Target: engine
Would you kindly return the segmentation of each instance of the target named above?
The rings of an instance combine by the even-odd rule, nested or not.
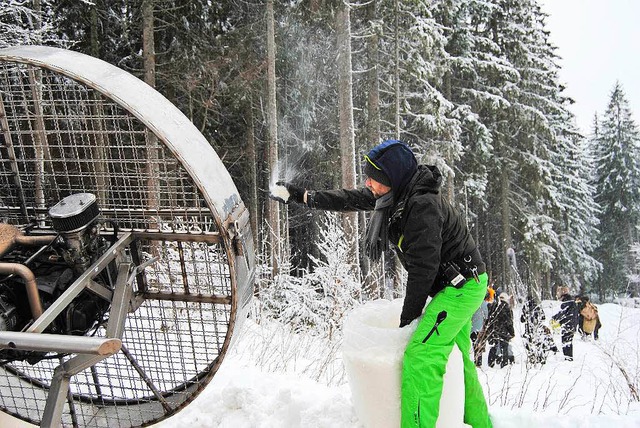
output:
[[[64,198],[51,208],[48,213],[55,233],[45,233],[34,224],[21,228],[4,223],[0,224],[0,331],[20,331],[28,327],[32,320],[48,307],[111,246],[111,242],[100,234],[102,223],[95,195],[88,193],[78,193]],[[47,329],[47,333],[74,335],[85,335],[98,326],[104,319],[110,303],[92,292],[84,290],[72,301]],[[8,350],[1,350],[0,360],[26,360],[33,364],[45,356],[40,353]],[[115,278],[114,266],[108,266],[93,280],[113,290]]]

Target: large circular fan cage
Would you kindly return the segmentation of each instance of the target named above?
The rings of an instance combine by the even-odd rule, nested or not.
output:
[[[146,426],[171,416],[195,398],[214,377],[230,347],[251,299],[254,267],[252,238],[247,210],[219,157],[190,120],[154,89],[123,70],[92,57],[62,49],[35,46],[0,49],[0,410],[25,421],[44,426]]]

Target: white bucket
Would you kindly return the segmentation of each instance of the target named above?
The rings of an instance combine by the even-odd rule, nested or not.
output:
[[[352,310],[346,318],[344,326],[343,358],[356,413],[361,423],[367,428],[400,428],[400,406],[402,361],[405,347],[416,328],[417,322],[403,328],[398,328],[403,299],[390,300],[377,300],[368,302]],[[467,426],[463,423],[464,405],[464,382],[462,356],[458,348],[454,346],[447,365],[440,404],[440,414],[435,428],[461,428]]]

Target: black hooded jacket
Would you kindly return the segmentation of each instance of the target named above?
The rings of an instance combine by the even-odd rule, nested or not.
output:
[[[551,318],[558,321],[561,326],[562,332],[564,334],[566,333],[571,334],[575,332],[578,324],[578,312],[575,300],[570,294],[564,294],[560,297],[561,303],[560,310]]]
[[[388,226],[389,239],[408,274],[408,280],[401,317],[403,325],[420,316],[429,295],[433,296],[447,285],[441,266],[448,261],[461,261],[467,257],[471,258],[471,263],[478,267],[478,273],[484,272],[485,268],[475,243],[469,232],[462,216],[441,194],[440,189],[443,177],[437,167],[420,165],[403,189],[394,189],[395,199]],[[307,203],[310,208],[339,211],[371,210],[375,208],[375,198],[368,188],[353,190],[345,190],[313,191],[308,193]]]
[[[507,302],[506,302],[499,299],[489,306],[489,312],[485,326],[489,343],[494,344],[503,341],[510,341],[515,335],[513,320],[513,311]]]

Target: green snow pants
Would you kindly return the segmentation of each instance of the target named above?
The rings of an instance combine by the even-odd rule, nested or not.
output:
[[[464,422],[475,428],[492,428],[487,406],[481,385],[478,378],[475,365],[470,356],[471,350],[470,330],[472,316],[481,304],[487,291],[488,276],[484,272],[479,278],[479,283],[474,279],[468,280],[461,288],[447,287],[437,293],[427,306],[423,317],[405,350],[403,362],[401,408],[401,428],[431,428],[435,427],[439,412],[439,404],[443,386],[443,378],[449,356],[455,343],[460,350],[463,358],[465,395],[464,412]],[[435,324],[437,316],[442,311],[447,311],[447,316],[424,344],[423,341]]]

